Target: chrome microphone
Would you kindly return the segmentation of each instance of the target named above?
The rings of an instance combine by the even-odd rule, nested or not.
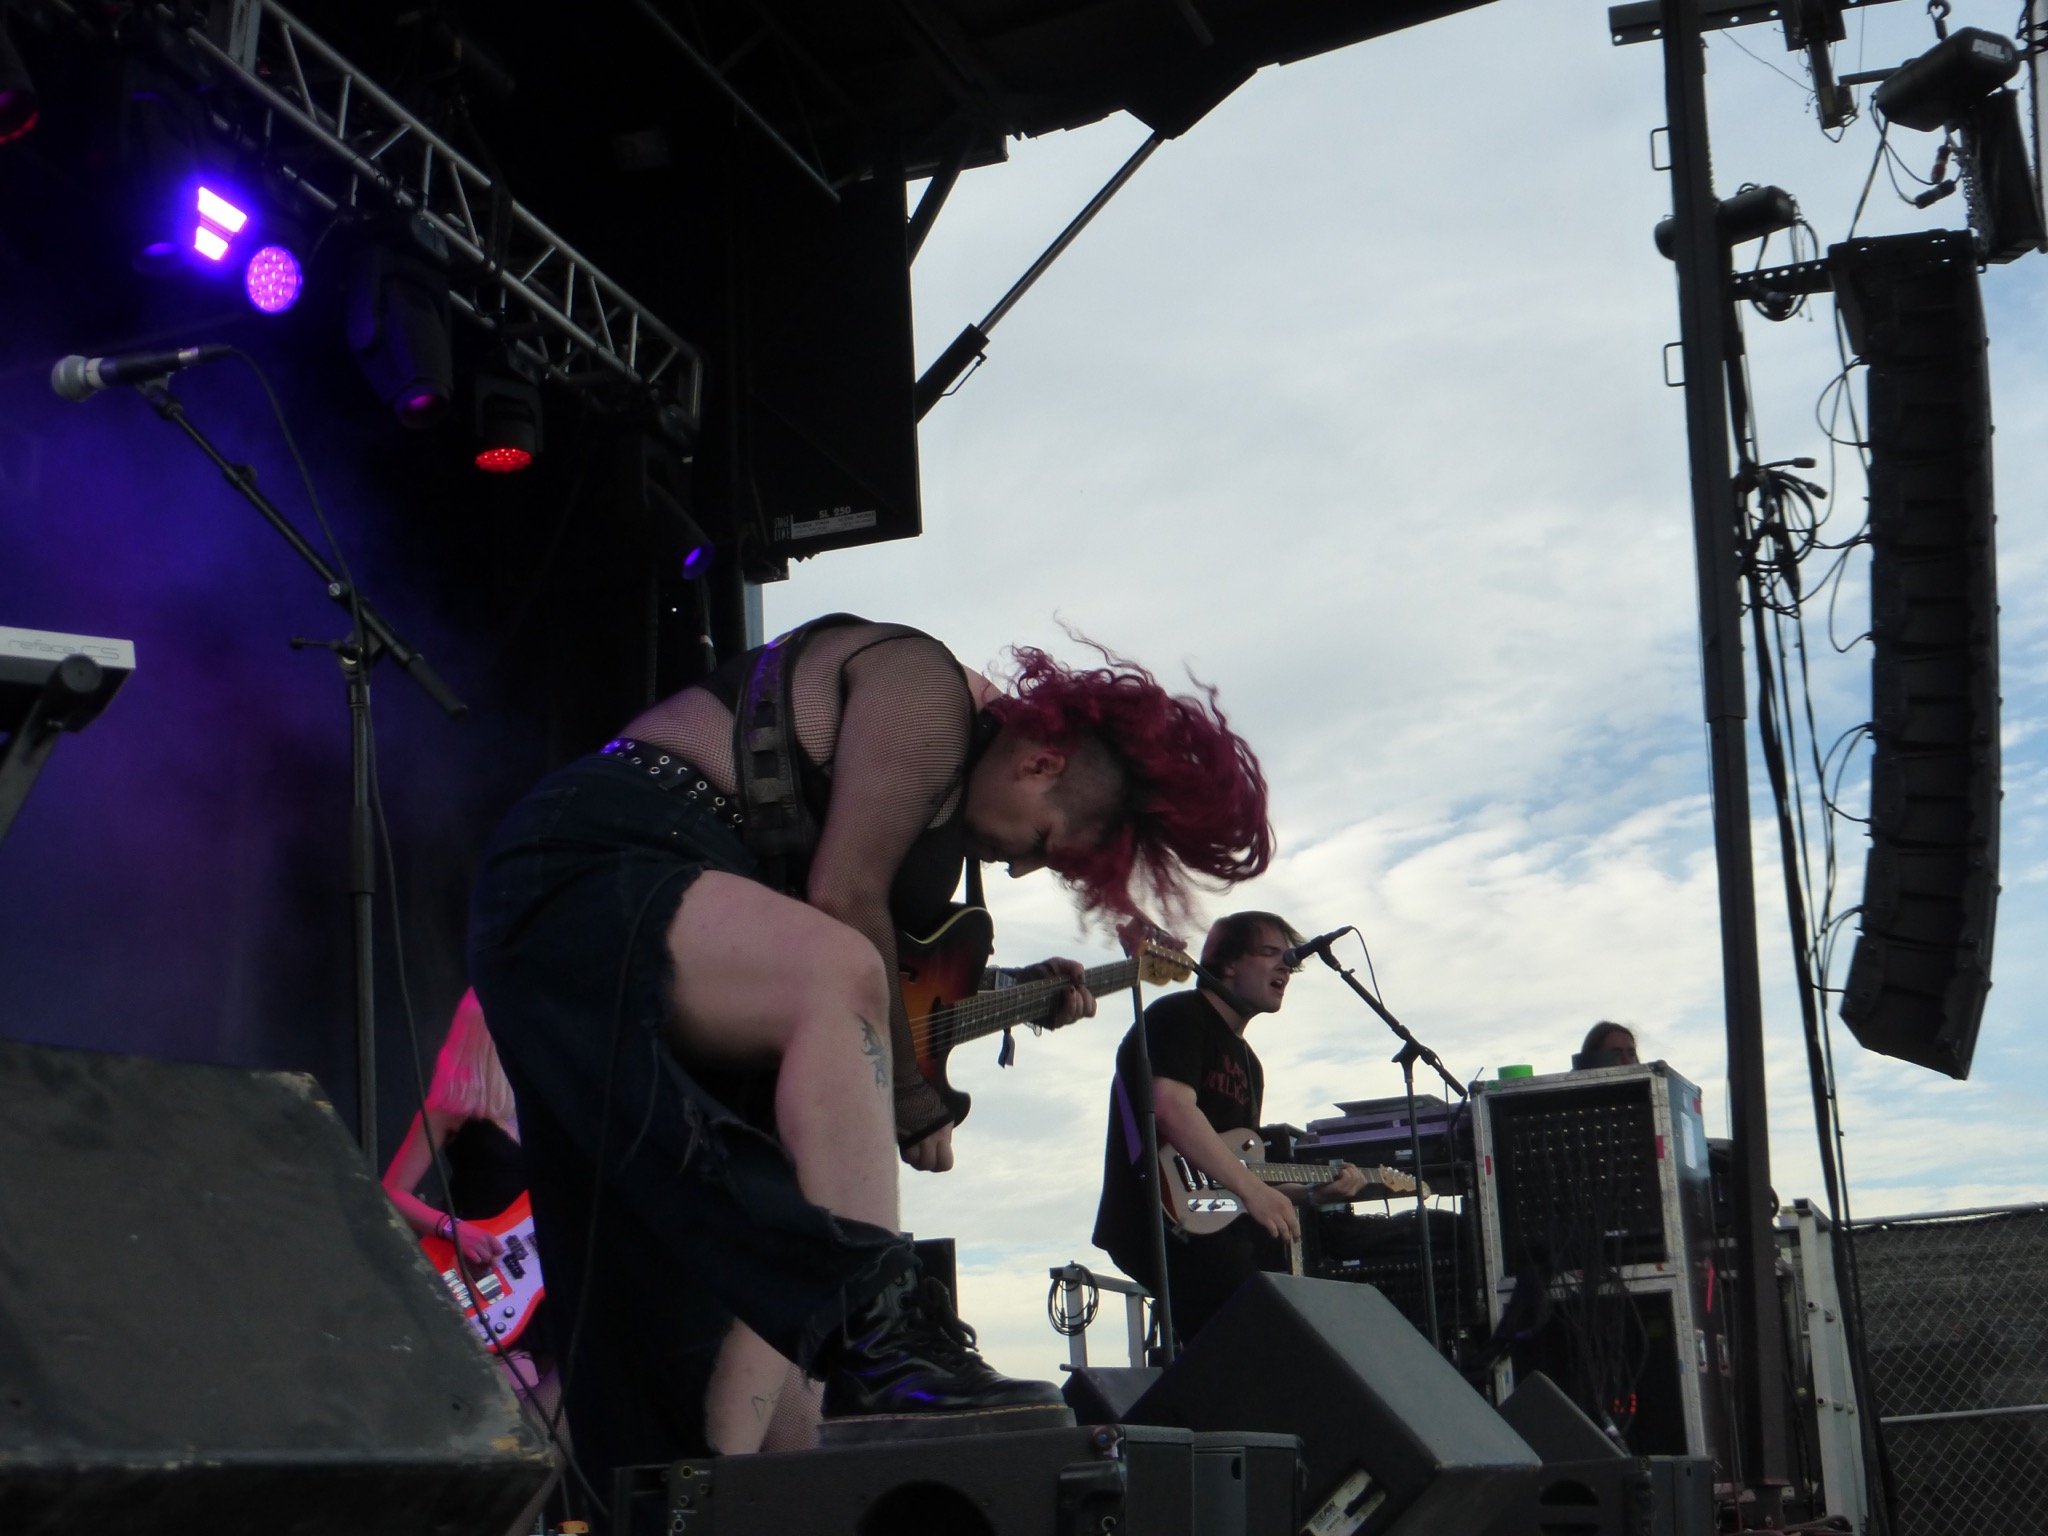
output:
[[[54,366],[49,379],[56,395],[76,403],[114,385],[137,383],[164,376],[229,354],[234,349],[226,345],[208,344],[163,351],[140,352],[91,358],[76,354],[62,358]]]

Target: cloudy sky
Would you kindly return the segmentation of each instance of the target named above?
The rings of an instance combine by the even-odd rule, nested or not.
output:
[[[1650,155],[1663,116],[1660,49],[1611,46],[1601,4],[1502,3],[1257,78],[1153,160],[995,333],[987,364],[925,420],[923,538],[809,561],[766,597],[771,629],[838,608],[920,624],[980,665],[1021,639],[1073,656],[1061,620],[1170,674],[1185,664],[1210,681],[1267,766],[1281,853],[1269,875],[1208,907],[1274,907],[1308,931],[1357,924],[1389,1007],[1465,1079],[1520,1061],[1558,1071],[1593,1018],[1631,1020],[1646,1050],[1705,1087],[1710,1133],[1726,1133],[1719,953],[1681,394],[1664,386],[1661,348],[1677,336],[1673,273],[1649,239],[1671,196]],[[2006,797],[1995,984],[1966,1084],[1835,1043],[1857,1216],[2048,1199],[2048,1101],[2032,1057],[2048,908],[2048,747],[2042,737],[2048,549],[2038,505],[2048,424],[2048,263],[2032,258],[1987,273],[1998,453]],[[967,1047],[952,1070],[978,1098],[952,1174],[904,1176],[907,1223],[960,1241],[965,1310],[998,1366],[1049,1375],[1066,1350],[1043,1316],[1048,1269],[1090,1249],[1109,1071],[1130,1003],[1114,998],[1099,1021],[1020,1043],[1017,1066],[999,1073],[990,1043]],[[1145,135],[1119,119],[1015,148],[1011,162],[964,177],[916,268],[920,360],[985,311]],[[1755,181],[1793,191],[1824,244],[1844,238],[1878,140],[1867,117],[1832,144],[1817,129],[1802,64],[1771,27],[1715,35],[1708,52],[1718,193]],[[1320,967],[1251,1035],[1267,1066],[1266,1118],[1305,1123],[1343,1099],[1398,1093],[1390,1035]],[[1760,766],[1752,770],[1775,1186],[1783,1197],[1823,1197],[1772,825]],[[1784,324],[1748,321],[1765,457],[1819,457],[1845,533],[1859,521],[1863,489],[1852,453],[1830,455],[1814,406],[1838,368],[1829,306]],[[1115,958],[1045,876],[1012,885],[993,872],[1003,958]],[[1934,41],[1924,9],[1899,3],[1851,12],[1839,73],[1900,63]],[[1836,656],[1813,628],[1822,745],[1868,717],[1868,647]],[[1961,225],[1962,197],[1916,212],[1878,174],[1859,233]],[[1837,910],[1860,899],[1864,841],[1847,823]],[[1953,22],[2009,32],[2015,6],[1961,0]],[[1835,631],[1860,634],[1868,598],[1852,570]],[[1924,175],[1936,141],[1900,131],[1894,145]]]

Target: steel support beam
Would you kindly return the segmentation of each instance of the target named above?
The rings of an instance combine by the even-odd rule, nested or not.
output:
[[[285,9],[268,0],[237,0],[214,27],[191,26],[183,35],[255,109],[246,115],[211,105],[214,122],[315,207],[331,213],[385,207],[413,216],[447,242],[451,300],[459,311],[496,332],[532,365],[568,385],[621,384],[654,392],[698,420],[703,367],[695,349],[533,214],[501,193],[486,174]]]
[[[1703,700],[1709,747],[1713,830],[1718,876],[1728,1084],[1735,1149],[1738,1285],[1734,1288],[1735,1336],[1748,1358],[1739,1380],[1738,1468],[1746,1524],[1775,1526],[1788,1479],[1787,1424],[1781,1387],[1785,1347],[1775,1276],[1762,1013],[1751,839],[1740,591],[1740,499],[1732,469],[1727,393],[1731,304],[1727,251],[1718,230],[1709,151],[1702,9],[1714,0],[1662,0],[1663,41],[1684,388],[1701,634]]]

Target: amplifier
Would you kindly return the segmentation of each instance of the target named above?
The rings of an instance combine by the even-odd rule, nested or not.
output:
[[[1475,1151],[1480,1163],[1482,1218],[1490,1272],[1499,1281],[1531,1262],[1553,1271],[1642,1267],[1647,1274],[1679,1271],[1706,1253],[1713,1231],[1708,1152],[1698,1089],[1660,1062],[1476,1085]]]
[[[1304,1213],[1304,1272],[1323,1279],[1368,1284],[1380,1291],[1419,1331],[1426,1328],[1425,1295],[1416,1215],[1412,1210],[1399,1210],[1389,1215],[1335,1209]],[[1461,1212],[1431,1209],[1429,1223],[1439,1323],[1448,1339],[1465,1333],[1483,1339],[1490,1329],[1485,1289],[1479,1282],[1481,1264],[1476,1223]]]
[[[1512,1388],[1517,1372],[1543,1370],[1597,1421],[1614,1423],[1636,1454],[1726,1457],[1731,1360],[1721,1318],[1708,1150],[1698,1089],[1662,1062],[1480,1084],[1473,1098],[1482,1252],[1496,1338],[1510,1345],[1494,1381],[1497,1399]]]

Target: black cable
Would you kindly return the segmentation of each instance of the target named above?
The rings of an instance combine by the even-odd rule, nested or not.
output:
[[[1753,559],[1745,573],[1752,590],[1751,613],[1757,651],[1760,741],[1777,809],[1786,877],[1787,899],[1814,1100],[1816,1130],[1832,1226],[1831,1246],[1846,1259],[1852,1304],[1843,1310],[1852,1377],[1859,1396],[1869,1373],[1860,1295],[1850,1232],[1845,1132],[1841,1120],[1827,1007],[1829,965],[1841,919],[1831,916],[1836,865],[1832,820],[1840,812],[1827,783],[1827,766],[1841,750],[1845,772],[1848,746],[1856,745],[1866,727],[1842,735],[1824,756],[1819,749],[1800,602],[1772,605],[1762,589],[1769,578]],[[1793,691],[1790,663],[1795,650],[1799,663],[1799,688],[1818,793],[1827,814],[1822,823],[1825,866],[1818,931],[1809,917],[1815,883],[1804,813],[1804,791],[1797,772],[1797,723],[1790,712]],[[1872,1512],[1881,1525],[1894,1500],[1893,1479],[1881,1439],[1867,1414],[1863,1426],[1875,1459]],[[1784,502],[1767,485],[1760,499],[1768,520]],[[1854,418],[1846,383],[1850,366],[1846,360],[1837,382]],[[1764,608],[1772,606],[1778,617],[1766,624]],[[1837,308],[1838,344],[1843,330]]]
[[[1079,1314],[1068,1313],[1063,1299],[1068,1283],[1055,1275],[1051,1282],[1047,1299],[1048,1320],[1055,1333],[1063,1337],[1074,1337],[1084,1332],[1095,1320],[1099,1312],[1100,1295],[1092,1273],[1083,1269],[1086,1280],[1082,1285],[1083,1298]]]
[[[1727,33],[1722,36],[1744,54],[1798,88],[1810,102],[1817,93],[1810,82],[1801,80],[1746,47],[1734,33]],[[1724,39],[1710,35],[1708,40],[1710,44]]]
[[[1889,126],[1889,121],[1880,112],[1878,119],[1880,126],[1878,145],[1863,187],[1844,238],[1845,242],[1854,238],[1856,227],[1863,213],[1879,167],[1886,155]]]

